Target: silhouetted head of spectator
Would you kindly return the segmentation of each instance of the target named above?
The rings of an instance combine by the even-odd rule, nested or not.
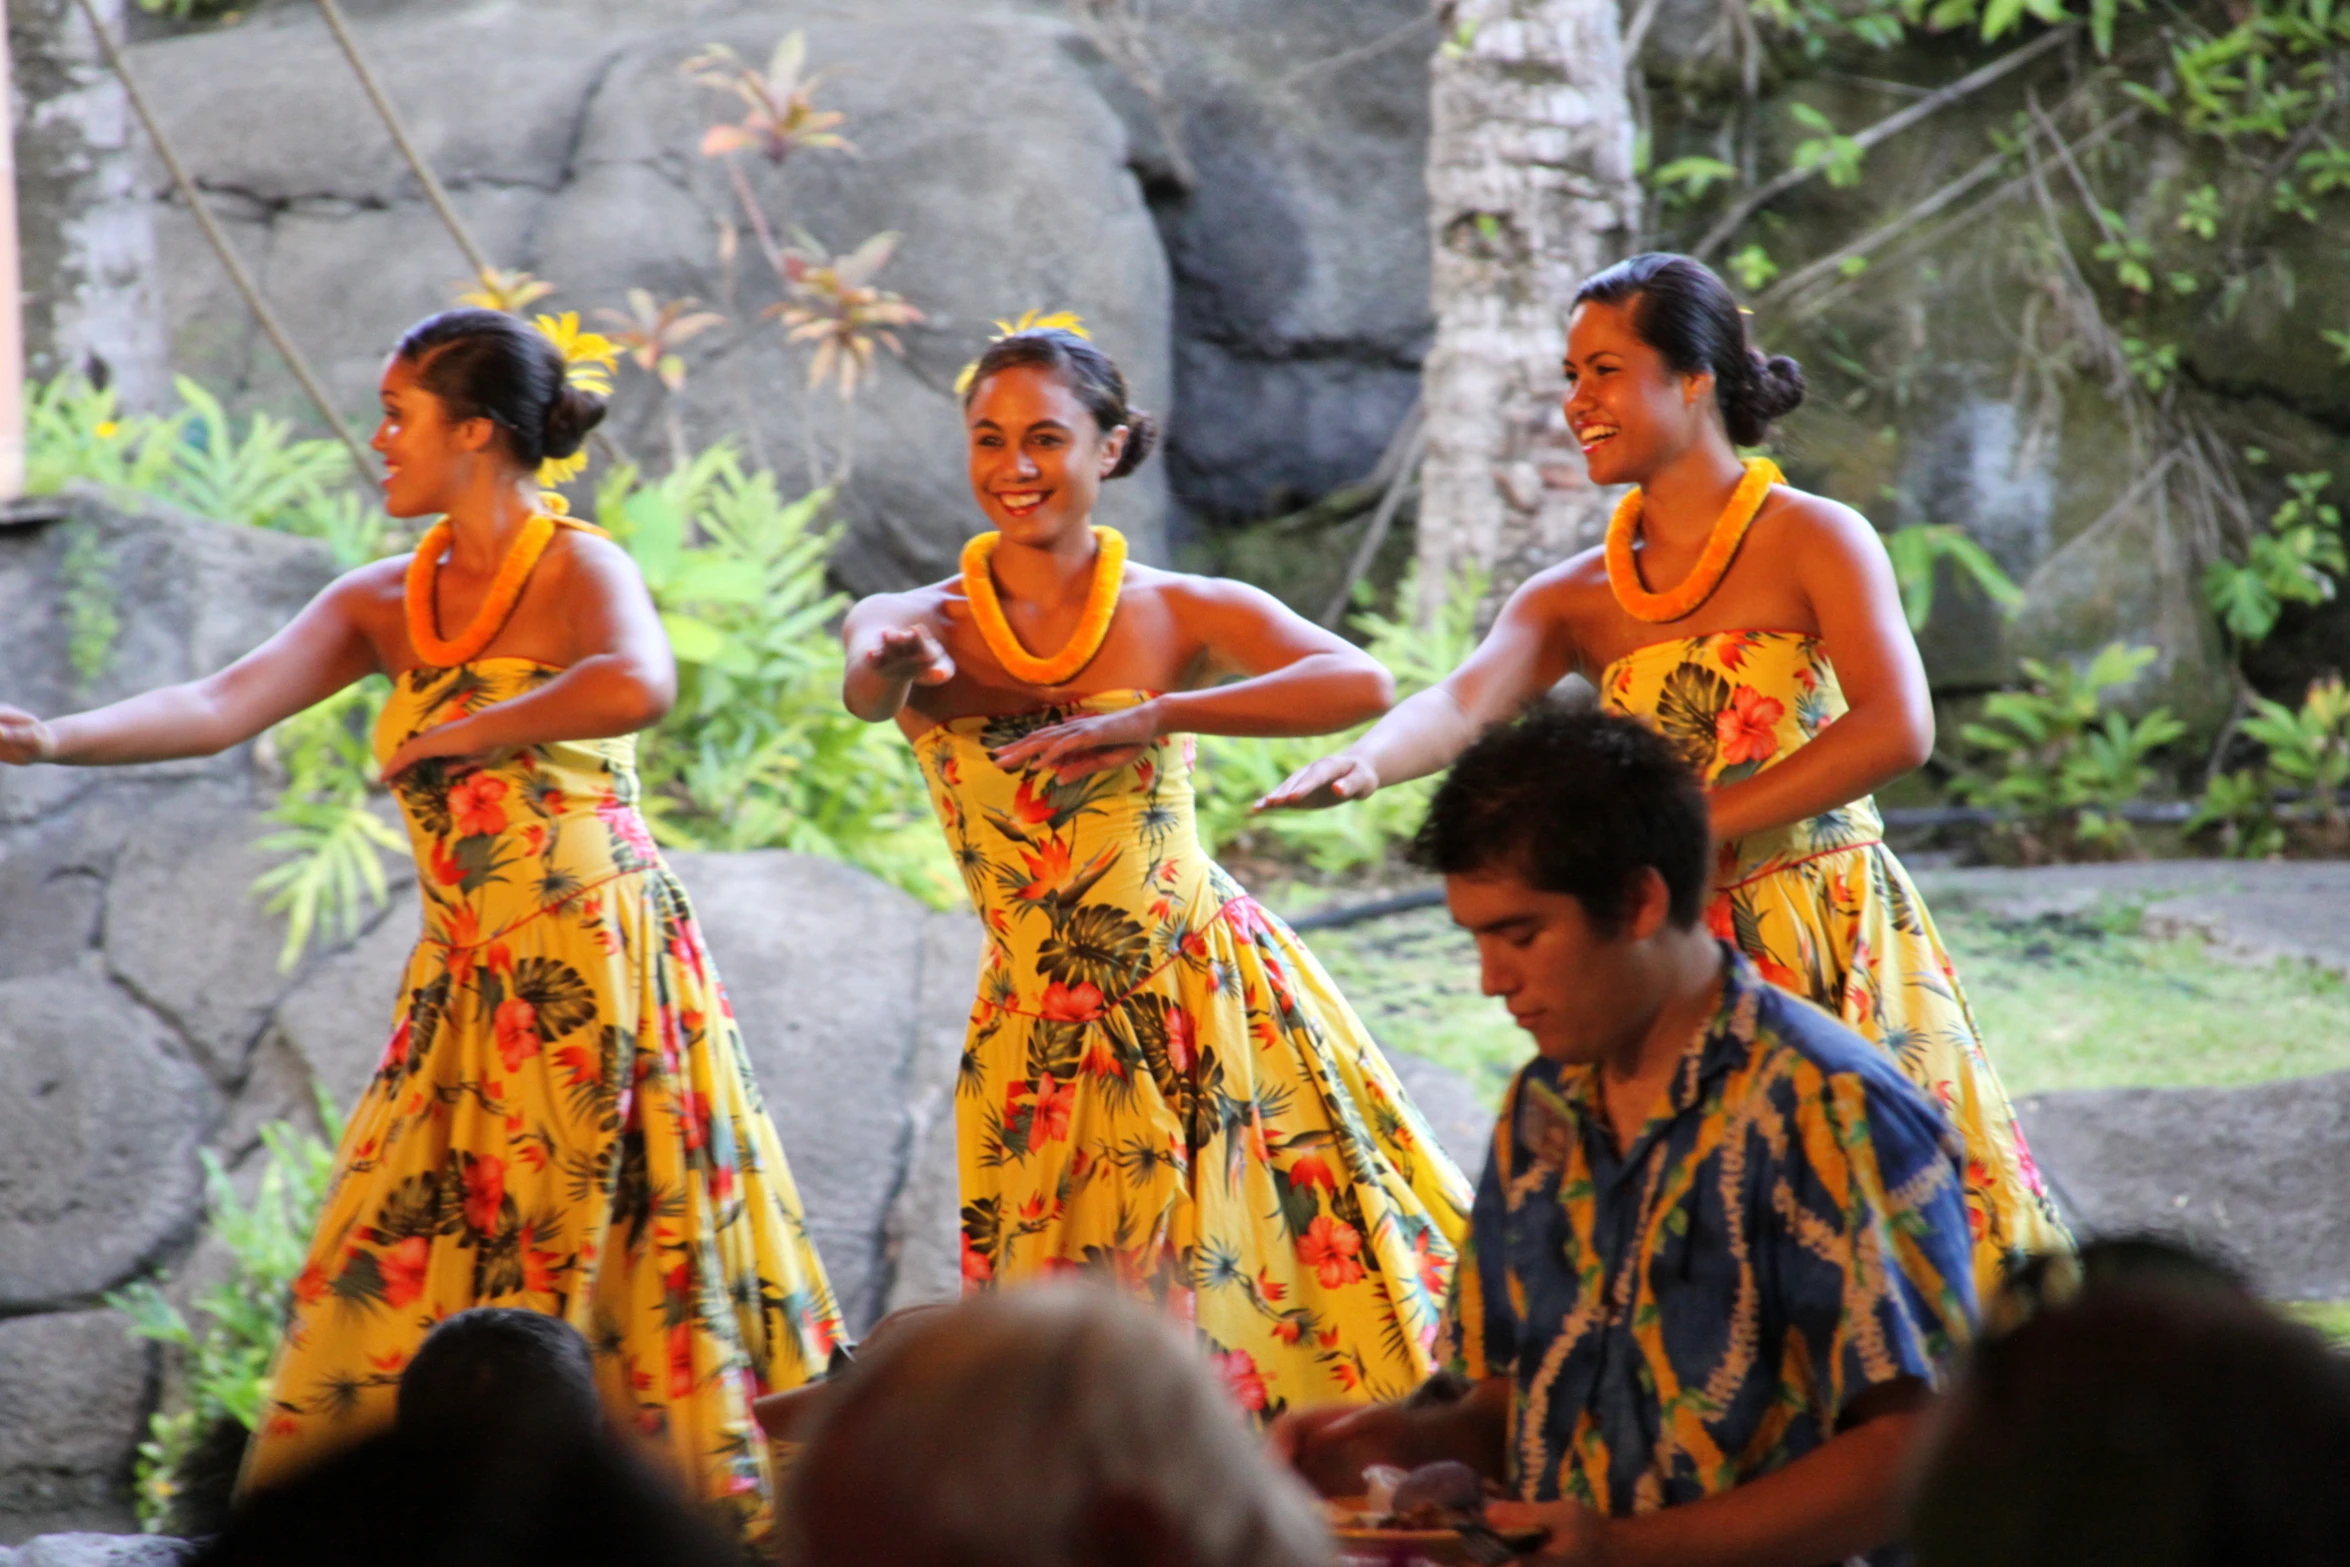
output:
[[[1917,1567],[2312,1567],[2350,1561],[2350,1364],[2314,1333],[2265,1309],[2226,1269],[2159,1241],[2135,1240],[2085,1247],[2070,1298],[2044,1301],[2018,1325],[1979,1344],[1946,1409],[1920,1485],[1911,1537]]]
[[[1216,1372],[1186,1334],[1150,1310],[1098,1287],[1066,1282],[989,1295],[921,1321],[856,1365],[815,1423],[782,1504],[786,1562],[804,1567],[1278,1567],[1322,1567],[1331,1548],[1316,1505],[1300,1484],[1267,1460]]]
[[[741,1567],[743,1553],[664,1479],[612,1437],[595,1433],[547,1458],[522,1489],[504,1486],[462,1454],[394,1430],[372,1437],[241,1501],[223,1531],[198,1555],[196,1567],[565,1567]]]
[[[397,1401],[398,1429],[418,1442],[481,1458],[548,1453],[592,1438],[602,1430],[603,1418],[589,1346],[577,1330],[560,1318],[522,1309],[477,1307],[451,1315],[428,1334],[401,1375]]]

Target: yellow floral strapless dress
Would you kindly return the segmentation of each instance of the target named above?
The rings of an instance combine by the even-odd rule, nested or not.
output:
[[[1770,981],[1821,1006],[1882,1047],[1948,1114],[1966,1146],[1964,1182],[1980,1298],[1986,1299],[2018,1258],[2071,1244],[1984,1046],[1951,962],[1913,881],[1883,840],[1883,824],[1872,798],[1865,797],[1810,819],[1721,845],[1709,924],[1748,955]],[[1848,707],[1819,638],[1789,631],[1741,630],[1649,645],[1606,666],[1599,683],[1604,706],[1654,723],[1712,788],[1730,784],[1776,764],[1843,716]]]
[[[482,1304],[529,1308],[570,1320],[593,1346],[608,1410],[753,1537],[768,1528],[773,1480],[750,1400],[823,1372],[842,1327],[783,1155],[684,891],[661,861],[638,809],[633,738],[531,747],[494,766],[435,760],[397,781],[416,857],[425,918],[386,1051],[347,1124],[244,1478],[258,1485],[392,1420],[397,1376],[427,1331],[447,1314]],[[445,670],[418,668],[398,678],[374,736],[380,758],[418,732],[528,691],[558,671],[523,659],[487,659]]]
[[[1046,770],[1002,771],[991,750],[1068,715],[1134,705],[1144,693],[1112,692],[1017,716],[949,721],[915,742],[936,809],[988,936],[957,1094],[963,1269],[968,1290],[1085,1268],[1193,1321],[1241,1405],[1265,1419],[1292,1405],[1399,1397],[1425,1378],[1470,1193],[1363,1027],[1306,949],[1203,854],[1194,832],[1191,739],[1161,739],[1130,765],[1063,784]]]

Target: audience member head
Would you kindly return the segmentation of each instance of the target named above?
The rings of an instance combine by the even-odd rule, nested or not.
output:
[[[578,1330],[559,1318],[521,1308],[477,1307],[455,1313],[431,1329],[400,1377],[396,1416],[400,1431],[418,1442],[494,1460],[505,1455],[532,1455],[586,1441],[602,1431],[603,1417],[590,1348]]]
[[[199,1554],[196,1567],[542,1567],[741,1567],[741,1551],[662,1476],[607,1435],[551,1453],[526,1487],[511,1489],[459,1454],[395,1430],[380,1433],[240,1502],[223,1530]]]
[[[1547,704],[1477,739],[1445,774],[1411,848],[1415,862],[1442,875],[1453,918],[1477,938],[1486,992],[1501,997],[1544,1054],[1561,1060],[1592,1061],[1647,1025],[1693,944],[1710,941],[1699,925],[1709,875],[1709,814],[1698,780],[1663,737],[1635,719]]]
[[[2350,1560],[2350,1364],[2313,1332],[2266,1309],[2225,1268],[2163,1242],[2135,1239],[2084,1247],[2077,1269],[2056,1263],[2032,1302],[2008,1302],[2001,1313],[2021,1324],[1981,1341],[1942,1414],[1917,1495],[1911,1541],[1917,1567],[2312,1567]]]
[[[871,1567],[1301,1567],[1328,1562],[1330,1546],[1314,1503],[1300,1485],[1267,1458],[1203,1354],[1177,1327],[1140,1305],[1092,1284],[1058,1283],[994,1293],[913,1324],[887,1347],[860,1361],[818,1419],[783,1500],[787,1562],[803,1567],[859,1562]]]

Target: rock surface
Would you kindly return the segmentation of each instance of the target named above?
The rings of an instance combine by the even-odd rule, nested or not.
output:
[[[0,1539],[21,1539],[55,1530],[126,1527],[130,1520],[125,1494],[150,1392],[150,1352],[127,1336],[125,1319],[114,1311],[75,1311],[0,1320]]]
[[[198,1549],[192,1542],[151,1535],[117,1535],[93,1533],[53,1533],[30,1538],[12,1554],[0,1552],[0,1567],[179,1567],[196,1559]]]

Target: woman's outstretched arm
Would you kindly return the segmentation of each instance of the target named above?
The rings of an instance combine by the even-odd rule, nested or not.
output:
[[[842,700],[850,714],[874,724],[897,717],[906,705],[915,686],[937,686],[953,678],[957,666],[926,623],[913,594],[888,593],[869,596],[852,608],[841,629],[846,657]]]
[[[1798,535],[1788,546],[1849,710],[1812,740],[1754,776],[1719,789],[1709,796],[1714,833],[1718,842],[1807,819],[1860,798],[1921,765],[1933,748],[1935,727],[1930,690],[1915,640],[1908,628],[1891,564],[1873,527],[1849,507],[1805,496]]]
[[[256,649],[214,675],[145,693],[101,708],[44,722],[16,708],[0,706],[0,764],[124,765],[215,754],[247,740],[378,669],[378,654],[363,628],[357,606],[382,592],[383,563],[358,569],[329,585],[295,619]]]
[[[1035,731],[995,753],[1001,766],[1046,765],[1071,778],[1123,764],[1161,735],[1184,733],[1266,737],[1322,734],[1351,726],[1386,710],[1393,697],[1393,677],[1376,660],[1344,639],[1305,620],[1261,589],[1222,578],[1168,577],[1162,589],[1186,637],[1199,649],[1197,678],[1204,682],[1235,673],[1242,679],[1160,694],[1130,709],[1064,722]]]
[[[664,718],[676,698],[675,660],[650,595],[633,562],[617,544],[587,536],[575,536],[558,587],[578,657],[544,685],[419,734],[402,745],[384,765],[388,778],[429,757],[479,756],[558,741],[603,738],[637,733]]]
[[[1564,566],[1529,579],[1508,600],[1490,632],[1463,664],[1439,684],[1401,702],[1357,742],[1302,769],[1257,803],[1257,809],[1321,808],[1364,797],[1381,787],[1432,773],[1451,763],[1487,726],[1507,718],[1562,679],[1574,665],[1574,645],[1557,601],[1564,587]]]

